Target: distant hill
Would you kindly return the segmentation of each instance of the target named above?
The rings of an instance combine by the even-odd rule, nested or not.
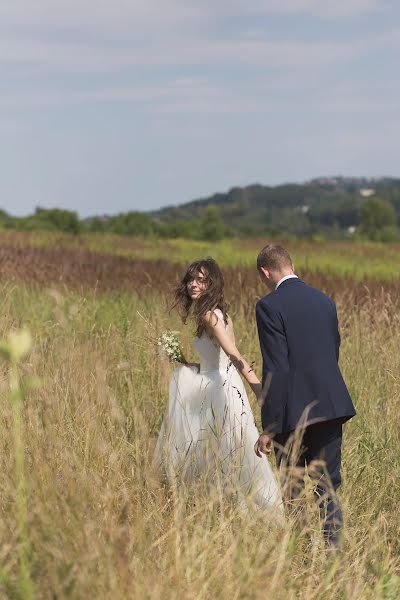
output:
[[[289,183],[272,187],[259,184],[255,184],[244,187],[235,187],[224,193],[219,193],[176,206],[169,206],[148,214],[155,220],[166,223],[193,220],[203,216],[210,205],[216,207],[225,225],[235,233],[253,235],[259,233],[290,233],[296,235],[308,235],[318,231],[347,230],[357,226],[361,206],[365,199],[374,194],[378,195],[391,202],[400,217],[400,179],[391,177],[377,177],[363,178],[335,176],[315,178],[302,184]]]
[[[170,206],[151,212],[133,210],[113,215],[100,215],[81,220],[76,212],[58,208],[36,208],[34,214],[23,217],[15,217],[0,209],[0,229],[35,230],[55,230],[77,234],[87,232],[106,232],[132,236],[152,236],[156,238],[182,238],[216,240],[232,236],[253,237],[264,236],[309,237],[329,239],[343,239],[355,236],[381,241],[400,242],[400,179],[391,177],[362,178],[336,176],[316,178],[301,184],[289,183],[272,187],[256,183],[245,187],[235,187],[224,193],[219,193],[176,206]]]

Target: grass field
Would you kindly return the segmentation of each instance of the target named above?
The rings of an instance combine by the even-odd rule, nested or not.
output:
[[[10,331],[27,325],[33,337],[33,352],[19,365],[21,430],[19,424],[15,390],[15,368],[5,360],[1,363],[1,389],[0,436],[1,442],[0,597],[53,599],[170,599],[379,600],[400,598],[400,435],[400,332],[398,254],[396,247],[298,244],[293,253],[303,268],[302,276],[336,296],[342,333],[341,365],[359,414],[345,429],[342,499],[345,512],[344,553],[336,562],[325,553],[315,512],[300,527],[290,518],[282,530],[275,530],[254,513],[244,519],[219,490],[208,494],[202,489],[168,489],[149,476],[152,450],[165,407],[170,366],[157,358],[152,347],[144,341],[145,324],[137,312],[150,318],[156,329],[181,329],[185,352],[190,355],[191,326],[183,328],[174,312],[169,315],[170,291],[183,267],[173,263],[210,253],[226,266],[227,289],[239,347],[260,373],[260,360],[254,318],[254,302],[265,291],[249,267],[259,242],[228,242],[213,247],[173,241],[161,244],[118,238],[72,238],[33,234],[25,236],[1,232],[0,259],[1,310],[0,337],[5,339]],[[311,489],[304,500],[312,506]]]
[[[190,262],[199,258],[211,255],[223,266],[254,266],[258,251],[269,241],[264,239],[248,240],[229,239],[218,242],[206,242],[180,239],[168,240],[135,238],[106,234],[90,234],[74,236],[57,233],[18,232],[3,230],[0,234],[0,242],[3,246],[44,248],[49,247],[70,250],[88,250],[99,253],[136,259],[145,259],[156,260],[167,257],[170,262],[181,263]],[[400,277],[400,244],[388,244],[372,242],[351,242],[287,241],[281,242],[289,249],[298,271],[326,271],[337,276],[354,278],[359,280],[367,277],[371,279],[386,280]]]

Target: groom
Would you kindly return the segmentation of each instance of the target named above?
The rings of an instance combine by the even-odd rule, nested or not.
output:
[[[257,265],[260,277],[272,292],[257,302],[256,315],[259,338],[263,361],[262,432],[255,446],[256,454],[270,453],[273,439],[278,466],[284,461],[285,465],[298,468],[286,469],[285,495],[289,503],[301,493],[304,482],[302,478],[289,477],[290,473],[302,471],[306,465],[310,476],[315,483],[315,491],[324,521],[324,536],[328,543],[337,546],[342,522],[341,508],[335,493],[341,482],[340,470],[341,464],[342,424],[356,414],[338,365],[340,340],[335,302],[320,291],[309,286],[296,276],[290,255],[282,246],[268,245],[258,254]]]

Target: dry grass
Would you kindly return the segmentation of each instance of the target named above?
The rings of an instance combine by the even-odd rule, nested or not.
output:
[[[74,289],[84,293],[89,290],[106,291],[134,291],[139,297],[144,298],[150,293],[165,293],[172,289],[182,274],[183,266],[165,259],[151,260],[94,252],[84,248],[3,245],[0,249],[0,281],[23,283],[40,289],[44,286],[59,286]],[[389,280],[365,277],[356,281],[352,277],[339,275],[333,271],[303,268],[297,270],[298,274],[309,283],[325,291],[331,295],[345,297],[346,303],[359,304],[372,298],[383,304],[389,296],[392,305],[396,305],[400,296],[400,281],[398,277]],[[255,268],[243,266],[227,266],[223,267],[229,300],[236,310],[254,310],[254,298],[265,294],[265,290],[258,277]]]
[[[175,315],[168,316],[168,289],[177,274],[176,267],[143,263],[113,263],[101,285],[84,258],[85,270],[61,280],[49,275],[72,261],[53,254],[52,261],[37,263],[44,273],[40,280],[25,273],[28,284],[2,283],[0,336],[26,322],[34,335],[34,350],[20,374],[40,376],[41,388],[28,392],[23,407],[31,574],[37,598],[160,599],[257,599],[358,600],[395,599],[400,597],[399,514],[400,480],[400,353],[400,318],[397,308],[398,283],[373,285],[370,291],[339,279],[313,280],[336,294],[343,331],[342,366],[359,414],[345,429],[342,497],[346,520],[344,553],[336,562],[325,554],[315,512],[310,508],[310,519],[301,525],[289,520],[284,530],[275,530],[253,513],[244,519],[217,489],[210,495],[200,485],[195,489],[166,489],[148,476],[153,446],[166,401],[169,365],[157,362],[153,349],[143,342],[144,326],[136,311],[149,315],[157,327],[181,328]],[[12,416],[7,397],[7,365],[3,363],[0,380],[2,404],[0,414],[1,465],[0,574],[0,597],[24,598],[18,590],[18,523],[15,510],[14,454],[12,436]],[[227,281],[239,347],[261,370],[253,313],[255,298],[263,291],[247,269],[227,271]],[[125,264],[122,290],[116,290],[118,264]],[[183,331],[183,343],[188,352],[191,331]],[[306,501],[311,503],[310,489]]]
[[[270,239],[225,239],[218,242],[175,239],[138,238],[111,234],[88,234],[74,235],[57,232],[21,232],[10,230],[0,230],[0,243],[2,247],[12,247],[26,250],[32,248],[65,251],[89,251],[101,254],[137,259],[156,260],[163,257],[174,263],[187,263],[209,255],[213,256],[222,266],[245,266],[253,268],[259,251]],[[290,251],[297,269],[303,272],[329,272],[334,275],[362,281],[365,277],[372,279],[389,281],[394,278],[398,278],[400,267],[400,244],[352,241],[282,240],[283,245]]]

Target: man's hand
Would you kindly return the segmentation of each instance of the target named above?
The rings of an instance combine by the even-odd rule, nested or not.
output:
[[[264,432],[259,436],[259,437],[256,443],[255,442],[254,450],[257,456],[261,458],[261,454],[270,454],[272,450],[272,441],[268,434]]]

